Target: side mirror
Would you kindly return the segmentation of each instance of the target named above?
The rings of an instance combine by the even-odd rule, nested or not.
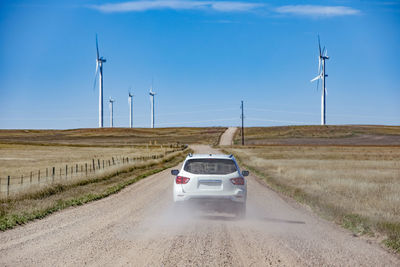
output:
[[[171,170],[171,174],[175,176],[177,176],[179,174],[179,170],[173,169],[175,170]]]
[[[249,171],[244,170],[243,172],[242,170],[242,175],[244,176],[248,176],[249,175]]]

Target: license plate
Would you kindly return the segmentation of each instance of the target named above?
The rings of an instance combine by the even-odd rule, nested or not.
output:
[[[207,189],[205,190],[212,189],[220,189],[222,184],[222,181],[220,180],[214,180],[208,179],[210,180],[200,180],[199,183],[199,189]]]

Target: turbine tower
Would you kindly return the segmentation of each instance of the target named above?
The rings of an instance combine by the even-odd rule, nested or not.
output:
[[[153,86],[152,86],[149,93],[150,97],[151,111],[151,126],[149,127],[154,128],[155,120],[155,108],[154,97],[156,94],[157,93],[153,92]]]
[[[110,97],[109,101],[110,117],[110,127],[113,128],[113,104],[115,100]]]
[[[99,128],[102,128],[103,126],[103,63],[107,62],[105,61],[107,60],[99,56],[98,42],[97,35],[96,36],[96,49],[97,53],[96,64],[96,68],[95,79],[93,88],[95,88],[97,75],[99,75]]]
[[[321,50],[320,39],[318,35],[319,55],[319,56],[318,76],[311,80],[311,82],[313,82],[317,80],[317,88],[318,90],[319,80],[322,80],[322,86],[321,107],[321,125],[325,125],[326,123],[326,96],[327,92],[326,87],[326,77],[329,77],[326,73],[326,63],[325,61],[330,58],[327,55],[327,51],[324,46],[321,52]]]
[[[133,95],[130,91],[129,93],[128,99],[129,107],[129,127],[132,128],[133,128]]]

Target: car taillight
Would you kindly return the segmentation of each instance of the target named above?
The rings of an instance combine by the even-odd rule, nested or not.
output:
[[[235,185],[244,185],[244,178],[240,177],[238,178],[233,178],[229,180]]]
[[[179,176],[177,176],[176,179],[176,184],[187,184],[189,182],[190,178]]]

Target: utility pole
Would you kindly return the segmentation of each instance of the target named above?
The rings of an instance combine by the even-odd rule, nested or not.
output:
[[[132,95],[129,91],[128,101],[129,105],[129,127],[132,128],[133,128],[133,93]]]
[[[110,127],[113,128],[113,103],[115,100],[110,97],[109,103],[110,113]]]
[[[241,118],[242,124],[241,129],[242,145],[244,145],[244,114],[243,101],[241,101]]]

